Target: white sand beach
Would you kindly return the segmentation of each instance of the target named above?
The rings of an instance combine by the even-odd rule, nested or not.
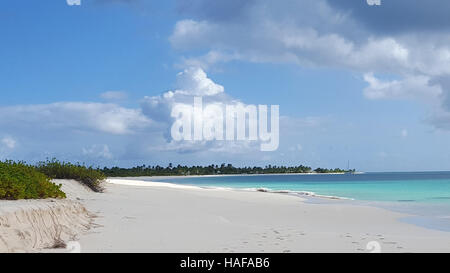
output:
[[[331,204],[309,204],[299,197],[281,194],[259,192],[205,189],[162,183],[154,183],[113,179],[106,183],[104,193],[93,193],[74,181],[60,180],[55,182],[63,184],[63,189],[68,195],[68,200],[20,201],[0,201],[0,252],[5,251],[5,236],[9,236],[6,251],[66,251],[42,249],[43,243],[28,243],[29,240],[36,241],[35,236],[17,236],[24,230],[31,232],[44,223],[38,220],[42,213],[33,215],[33,221],[9,221],[9,227],[5,227],[6,206],[10,206],[22,212],[37,206],[49,206],[49,204],[79,204],[97,217],[93,218],[88,214],[76,212],[73,205],[57,209],[63,212],[74,211],[66,217],[58,217],[58,222],[48,222],[47,225],[64,226],[62,239],[79,241],[82,252],[345,252],[368,252],[367,243],[374,241],[379,244],[382,252],[450,252],[450,233],[432,230],[405,223],[398,220],[406,215],[378,208],[345,204],[339,200],[333,200]],[[89,231],[85,224],[89,222]],[[46,244],[52,241],[48,238]]]

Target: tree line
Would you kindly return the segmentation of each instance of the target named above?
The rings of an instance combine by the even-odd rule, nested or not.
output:
[[[226,164],[216,165],[212,164],[208,166],[184,166],[180,165],[174,166],[171,162],[166,168],[158,165],[154,166],[147,166],[145,165],[128,168],[115,167],[109,168],[106,167],[100,170],[108,177],[126,177],[149,176],[177,176],[200,175],[218,175],[241,174],[277,174],[300,173],[338,173],[353,172],[356,170],[346,170],[338,168],[333,169],[321,168],[311,169],[313,168],[304,165],[294,166],[276,166],[268,165],[264,167],[236,167],[231,164]]]

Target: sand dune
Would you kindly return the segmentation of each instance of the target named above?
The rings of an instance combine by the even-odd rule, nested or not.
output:
[[[91,190],[76,181],[68,180],[61,180],[63,191],[67,194],[67,199],[63,200],[50,199],[42,200],[0,201],[0,252],[30,252],[55,251],[50,249],[56,245],[63,247],[68,242],[78,240],[79,235],[86,232],[94,226],[94,214],[90,213],[80,201],[85,197],[93,194]],[[58,250],[59,251],[66,252],[66,249]]]
[[[82,204],[69,200],[22,200],[20,201],[1,201],[0,210],[0,252],[30,252],[41,251],[46,248],[50,248],[58,244],[76,239],[77,235],[89,229],[91,225],[92,219],[88,212]]]

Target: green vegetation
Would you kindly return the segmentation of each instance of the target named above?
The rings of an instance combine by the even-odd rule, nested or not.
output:
[[[353,172],[357,171],[355,169],[351,170],[345,170],[337,168],[333,169],[319,168],[318,168],[314,170],[314,172],[319,173],[340,173]]]
[[[25,199],[63,198],[66,197],[65,193],[60,190],[61,186],[52,183],[48,177],[42,173],[38,172],[34,166],[27,165],[22,162],[7,161],[3,162],[0,161],[0,199],[12,200]]]
[[[117,167],[109,168],[105,168],[101,170],[107,177],[127,177],[150,176],[172,176],[195,175],[210,175],[233,174],[275,174],[298,173],[311,173],[313,168],[301,165],[293,167],[267,165],[264,168],[260,167],[235,167],[229,164],[202,166],[193,166],[189,167],[180,165],[176,166],[170,164],[166,167],[156,166],[146,166],[146,165],[130,168],[121,168]],[[322,173],[343,173],[347,171],[340,169],[326,169],[318,168],[313,172]]]
[[[101,186],[101,182],[106,178],[105,174],[98,170],[91,167],[87,167],[83,165],[79,164],[74,164],[66,162],[61,162],[55,159],[54,159],[43,162],[39,162],[36,167],[38,171],[46,175],[52,179],[71,179],[76,180],[87,186],[96,192],[100,192],[103,190]]]

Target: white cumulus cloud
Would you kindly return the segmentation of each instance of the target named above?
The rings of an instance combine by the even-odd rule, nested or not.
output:
[[[172,139],[171,128],[175,120],[171,115],[173,107],[180,107],[184,109],[191,109],[194,104],[194,97],[201,97],[204,111],[200,112],[193,112],[192,120],[199,120],[207,121],[211,124],[221,124],[225,127],[225,120],[233,114],[225,111],[225,105],[244,108],[248,106],[242,102],[226,94],[223,86],[216,83],[208,77],[204,70],[198,67],[190,67],[177,74],[176,89],[172,91],[168,91],[159,96],[145,97],[142,103],[143,113],[153,120],[165,125],[166,130],[165,137],[168,143],[152,149],[186,152],[192,152],[209,150],[214,152],[225,151],[229,153],[236,152],[240,153],[257,148],[260,142],[256,139],[231,142],[225,142],[222,140],[217,140],[213,137],[208,141],[175,141]],[[253,124],[257,124],[257,116],[248,118],[253,120]],[[225,137],[226,132],[222,132],[222,134]]]
[[[441,87],[437,85],[430,85],[430,78],[426,76],[421,75],[408,77],[401,80],[383,81],[377,78],[371,73],[364,74],[364,80],[370,85],[364,89],[364,95],[370,99],[385,99],[394,98],[399,99],[406,98],[435,99],[439,97],[442,93]]]
[[[96,131],[113,134],[127,134],[132,133],[136,130],[142,129],[151,125],[151,120],[142,114],[140,109],[125,108],[114,104],[75,102],[61,102],[57,103],[36,105],[24,105],[4,107],[0,107],[0,125],[12,127],[21,127],[36,128],[36,130],[41,130],[45,129],[52,130],[59,130],[57,129],[67,130]]]

